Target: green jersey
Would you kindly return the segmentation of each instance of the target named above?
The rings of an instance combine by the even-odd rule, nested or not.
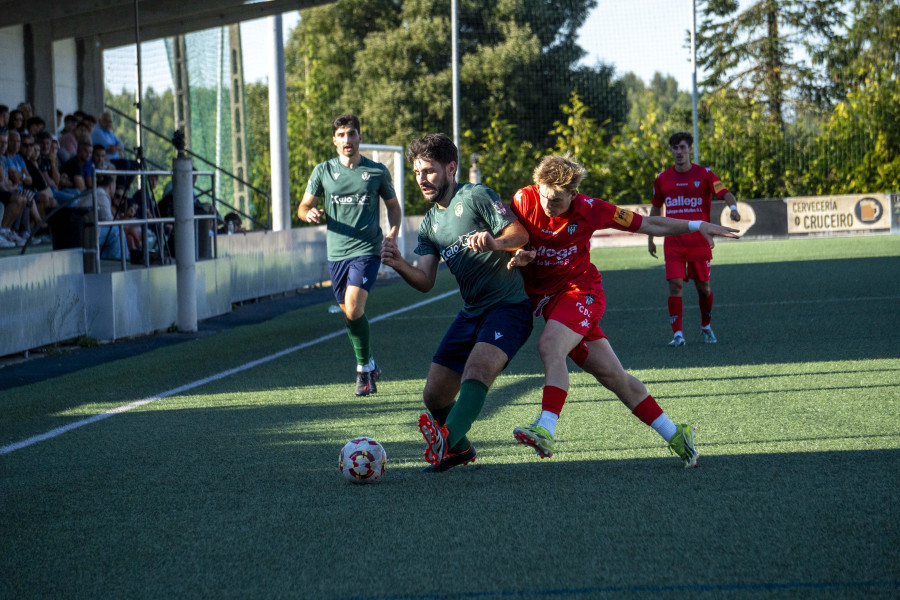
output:
[[[433,254],[442,257],[458,282],[464,302],[463,312],[476,316],[499,303],[515,303],[527,299],[518,269],[508,270],[506,266],[512,254],[507,251],[476,252],[466,247],[469,236],[482,231],[488,231],[495,237],[516,218],[495,192],[486,186],[462,183],[457,188],[447,208],[443,209],[437,205],[432,206],[425,215],[418,232],[418,243],[415,253],[419,255]]]
[[[365,255],[380,255],[383,236],[380,225],[379,196],[384,199],[395,198],[395,193],[388,168],[363,156],[361,163],[352,169],[341,164],[339,156],[315,166],[306,190],[311,195],[325,198],[327,257],[329,261],[338,261]]]

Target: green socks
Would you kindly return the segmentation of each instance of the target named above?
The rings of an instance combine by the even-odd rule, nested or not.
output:
[[[359,319],[353,321],[345,319],[348,335],[354,350],[358,365],[367,365],[371,358],[370,333],[370,328],[368,320],[364,313]]]
[[[462,382],[458,399],[447,417],[446,424],[449,434],[447,442],[451,452],[458,453],[465,451],[469,447],[469,442],[466,438],[466,434],[482,410],[486,397],[488,387],[478,380],[470,379]]]

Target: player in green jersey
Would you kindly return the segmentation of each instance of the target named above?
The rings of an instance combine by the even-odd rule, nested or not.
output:
[[[319,223],[325,214],[327,254],[334,295],[343,312],[348,333],[357,361],[356,396],[365,396],[377,392],[376,383],[381,374],[372,354],[369,323],[365,313],[366,300],[376,280],[381,261],[380,257],[382,241],[396,239],[401,223],[401,209],[386,167],[359,154],[361,138],[359,118],[352,114],[342,114],[332,122],[333,140],[338,156],[317,165],[314,169],[297,212],[300,221]],[[379,197],[385,202],[390,229],[387,236],[383,236],[380,225]],[[317,207],[324,198],[324,209]]]
[[[394,269],[415,289],[426,293],[433,288],[441,259],[445,262],[459,284],[464,306],[447,331],[432,360],[423,395],[425,405],[429,412],[419,416],[419,427],[426,442],[425,460],[431,464],[424,472],[439,472],[474,461],[476,452],[466,435],[482,409],[489,387],[528,338],[533,327],[530,307],[520,274],[505,267],[513,252],[527,243],[528,233],[495,192],[486,186],[455,182],[459,150],[445,134],[430,134],[412,142],[406,152],[422,194],[432,205],[419,228],[416,266],[406,262],[394,239],[386,239],[382,251],[382,262]]]

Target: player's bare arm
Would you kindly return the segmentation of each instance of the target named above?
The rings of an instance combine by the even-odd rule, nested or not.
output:
[[[396,197],[384,200],[385,205],[387,212],[388,221],[390,229],[386,236],[388,238],[396,239],[399,233],[399,229],[401,225],[402,217],[402,212],[399,202]]]
[[[664,236],[681,235],[694,231],[698,231],[709,241],[710,249],[714,247],[714,236],[737,238],[739,230],[729,227],[714,224],[703,221],[689,221],[658,216],[649,216],[644,218],[638,232],[650,235]],[[698,229],[692,229],[693,224],[699,224]]]
[[[422,292],[427,292],[432,289],[436,281],[438,267],[441,259],[436,255],[429,254],[418,257],[418,266],[412,265],[404,259],[394,238],[388,237],[383,240],[381,257],[382,263],[392,268],[412,287]]]
[[[649,252],[654,258],[658,258],[657,255],[657,247],[655,243],[652,235],[648,235],[648,248]],[[656,206],[651,206],[650,213],[649,213],[651,217],[657,217],[661,215],[661,208]]]
[[[303,222],[315,223],[319,223],[323,211],[316,207],[321,197],[314,196],[308,192],[305,192],[302,200],[298,207],[297,212],[298,219]]]
[[[723,198],[730,207],[730,217],[732,221],[739,222],[741,217],[738,210],[737,201],[734,195],[730,191],[725,194]]]
[[[496,238],[486,231],[474,234],[468,238],[468,244],[469,248],[477,252],[484,252],[497,250],[514,251],[524,246],[528,241],[528,234],[526,228],[516,221],[506,226]]]

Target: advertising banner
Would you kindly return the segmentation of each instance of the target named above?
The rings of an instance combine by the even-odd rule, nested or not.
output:
[[[857,232],[890,229],[890,200],[887,194],[875,193],[871,194],[786,198],[785,202],[787,206],[787,218],[788,234],[809,234],[839,232]]]

